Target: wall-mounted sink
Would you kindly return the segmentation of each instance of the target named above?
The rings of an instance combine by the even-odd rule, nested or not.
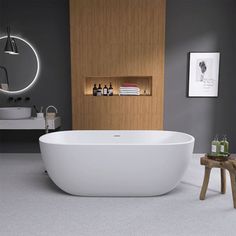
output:
[[[31,108],[29,107],[0,107],[0,120],[11,120],[22,119],[26,119],[31,117]]]

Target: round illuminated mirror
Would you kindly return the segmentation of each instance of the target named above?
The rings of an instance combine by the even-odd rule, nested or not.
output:
[[[11,37],[15,39],[15,41],[18,50],[18,54],[10,54],[5,52],[5,47],[7,40],[7,36],[0,37],[0,92],[8,94],[17,94],[22,93],[30,89],[34,85],[37,80],[39,74],[40,66],[39,59],[37,53],[35,49],[31,44],[31,43],[26,40],[22,38],[17,36],[11,35]]]

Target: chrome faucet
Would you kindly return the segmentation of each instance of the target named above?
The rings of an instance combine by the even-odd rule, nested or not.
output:
[[[46,109],[46,110],[45,114],[46,112],[45,117],[45,133],[47,134],[49,131],[48,116],[48,112],[49,108],[53,108],[54,109],[56,114],[58,113],[58,111],[56,107],[52,105],[48,106]]]

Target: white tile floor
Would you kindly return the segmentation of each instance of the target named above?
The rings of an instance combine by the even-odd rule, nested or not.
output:
[[[44,168],[39,154],[0,154],[0,236],[35,236],[39,235],[60,236],[74,235],[79,236],[114,236],[119,235],[126,236],[163,236],[168,235],[179,236],[209,235],[216,236],[231,236],[236,235],[236,211],[233,207],[230,186],[228,181],[227,194],[222,196],[218,191],[220,188],[219,184],[220,180],[218,171],[213,171],[211,176],[210,189],[207,193],[207,198],[204,202],[198,200],[200,189],[202,182],[204,168],[199,165],[199,155],[195,155],[181,184],[173,191],[165,196],[146,198],[92,198],[71,196],[64,193],[55,186],[43,172]]]

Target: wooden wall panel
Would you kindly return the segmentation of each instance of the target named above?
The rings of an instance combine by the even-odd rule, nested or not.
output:
[[[71,53],[72,73],[72,90],[73,112],[73,129],[146,129],[163,129],[163,107],[164,73],[165,5],[165,0],[70,0]],[[115,77],[124,76],[152,76],[152,92],[151,96],[101,97],[85,96],[86,90],[86,77],[97,77],[100,84],[99,77],[105,76]]]

